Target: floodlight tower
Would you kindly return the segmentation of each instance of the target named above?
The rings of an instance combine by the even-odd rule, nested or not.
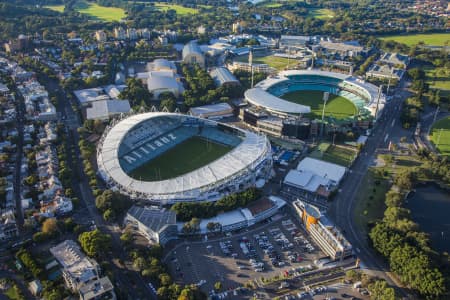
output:
[[[322,117],[322,124],[321,134],[323,137],[324,131],[324,119],[326,104],[329,98],[329,92],[324,92],[323,96],[324,106],[323,104]]]
[[[253,60],[253,53],[252,49],[250,49],[249,54],[249,58],[248,62],[250,66],[251,70],[251,88],[253,88],[254,84],[254,77],[253,62],[252,64]]]

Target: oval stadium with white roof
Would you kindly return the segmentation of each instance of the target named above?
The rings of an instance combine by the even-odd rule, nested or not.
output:
[[[272,159],[270,142],[265,136],[220,123],[187,115],[168,113],[143,113],[116,120],[106,129],[98,145],[97,158],[99,173],[108,186],[135,199],[147,200],[153,203],[164,204],[172,204],[178,202],[207,201],[215,201],[227,194],[238,192],[251,186],[259,179],[268,179],[272,166]]]
[[[376,118],[385,105],[385,96],[379,92],[379,88],[376,86],[350,75],[340,73],[316,70],[287,70],[260,82],[253,88],[246,91],[245,96],[246,101],[255,106],[260,107],[274,114],[281,116],[298,115],[302,115],[311,113],[311,108],[310,106],[283,99],[283,96],[289,93],[303,91],[312,91],[327,92],[330,94],[342,97],[350,101],[356,109],[356,113],[350,118]]]

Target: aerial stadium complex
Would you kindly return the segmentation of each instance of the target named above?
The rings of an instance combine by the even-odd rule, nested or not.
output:
[[[383,94],[379,92],[379,88],[372,84],[368,83],[349,75],[339,73],[316,70],[290,70],[281,72],[275,76],[271,76],[265,80],[259,83],[253,88],[246,91],[245,96],[246,101],[252,105],[262,108],[274,115],[283,117],[301,115],[311,115],[314,111],[312,105],[314,101],[321,105],[323,104],[323,92],[329,93],[329,102],[334,101],[334,98],[346,99],[351,104],[347,112],[344,110],[341,115],[334,115],[331,113],[326,114],[327,121],[331,122],[331,119],[343,121],[351,121],[365,119],[372,119],[377,117],[384,106],[385,102],[385,98]],[[320,119],[321,113],[321,109],[311,117]]]
[[[145,113],[130,116],[113,122],[105,131],[97,147],[97,160],[99,172],[109,187],[136,199],[148,200],[153,203],[164,204],[191,201],[215,201],[227,194],[237,192],[254,185],[258,179],[267,179],[272,168],[271,145],[265,136],[212,121],[187,115],[168,113]]]

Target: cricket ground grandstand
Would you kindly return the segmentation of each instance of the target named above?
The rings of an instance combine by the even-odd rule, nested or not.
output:
[[[160,112],[137,114],[114,120],[106,129],[97,147],[97,160],[99,173],[108,186],[134,199],[147,200],[154,203],[163,204],[193,201],[215,201],[227,194],[238,192],[251,186],[259,179],[268,179],[272,168],[272,159],[270,143],[266,136],[212,121],[187,115]]]
[[[287,70],[258,83],[254,88],[250,89],[245,92],[245,98],[247,102],[256,107],[264,109],[270,113],[282,117],[304,115],[308,116],[313,112],[311,106],[304,103],[306,102],[284,99],[283,96],[297,92],[297,95],[320,92],[318,98],[311,100],[323,104],[322,93],[328,92],[330,96],[344,98],[352,103],[351,107],[352,112],[341,117],[333,116],[328,115],[326,121],[331,123],[338,122],[350,122],[358,120],[362,120],[377,119],[385,104],[385,97],[377,86],[369,83],[350,75],[332,72],[316,70]],[[318,119],[318,115],[322,115],[319,108],[313,118]]]

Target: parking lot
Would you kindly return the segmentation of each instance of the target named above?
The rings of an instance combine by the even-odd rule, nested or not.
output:
[[[187,284],[199,284],[204,291],[208,293],[213,289],[214,283],[220,281],[224,290],[233,289],[244,284],[249,281],[263,277],[268,278],[297,270],[308,270],[314,268],[314,260],[324,256],[320,249],[308,239],[306,234],[295,217],[288,214],[274,216],[272,221],[258,225],[253,229],[246,230],[215,241],[205,242],[193,242],[179,247],[172,253],[168,262],[171,273],[177,282]]]

